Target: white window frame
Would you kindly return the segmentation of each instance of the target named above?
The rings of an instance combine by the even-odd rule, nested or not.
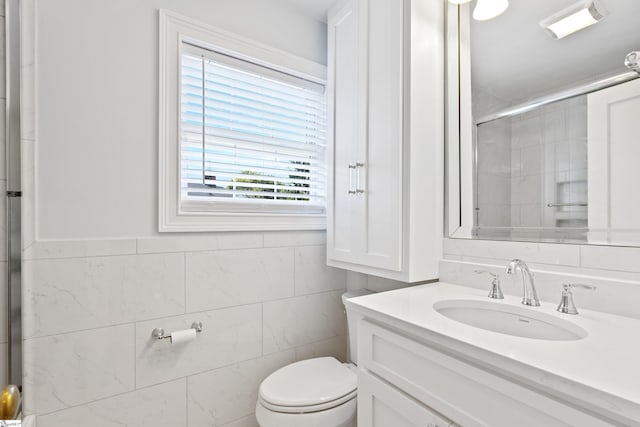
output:
[[[201,203],[202,210],[194,210],[192,204],[187,211],[180,206],[180,143],[180,58],[183,42],[190,43],[301,77],[326,86],[327,71],[325,66],[197,21],[163,9],[159,13],[159,220],[159,232],[233,231],[294,230],[311,230],[326,229],[326,213],[283,213],[214,211],[208,203]]]

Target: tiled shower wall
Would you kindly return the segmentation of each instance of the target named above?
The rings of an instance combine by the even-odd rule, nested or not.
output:
[[[477,133],[478,144],[477,187],[478,199],[477,224],[482,227],[504,227],[511,223],[511,213],[512,193],[511,189],[512,171],[510,167],[512,151],[511,124],[511,119],[501,119],[479,126]]]
[[[587,203],[587,96],[581,96],[545,106],[513,119],[511,161],[512,176],[511,191],[511,223],[513,227],[561,227],[565,226],[586,227],[587,207],[548,207],[547,204],[566,203]]]
[[[482,227],[586,227],[587,207],[548,207],[547,204],[587,203],[587,99],[585,95],[547,105],[514,117],[500,119],[478,126],[478,225]]]
[[[103,241],[37,242],[25,252],[25,313],[25,411],[38,414],[38,427],[58,427],[74,425],[97,426],[108,422],[136,426],[256,426],[254,411],[259,383],[275,369],[297,360],[330,354],[344,361],[346,350],[346,321],[340,297],[346,286],[346,272],[325,266],[325,232],[277,232],[269,233],[222,233],[213,235]],[[203,322],[203,330],[195,341],[179,345],[153,339],[150,332],[158,326],[168,331],[186,329],[195,321]]]

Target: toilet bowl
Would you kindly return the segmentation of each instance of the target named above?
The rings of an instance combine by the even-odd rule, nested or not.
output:
[[[259,397],[256,409],[256,417],[261,427],[352,427],[355,416],[357,389],[357,376],[348,366],[331,357],[325,357],[306,360],[288,365],[271,374],[260,386]]]
[[[354,363],[342,363],[332,357],[321,357],[293,363],[282,368],[269,375],[260,385],[258,401],[256,405],[256,417],[260,427],[356,427],[357,376]],[[355,362],[356,321],[348,318],[349,334],[348,347],[350,351],[349,359]],[[372,293],[364,290],[346,292],[342,297],[343,302],[349,298]]]

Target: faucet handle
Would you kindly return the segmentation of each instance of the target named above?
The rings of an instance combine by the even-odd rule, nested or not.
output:
[[[557,308],[557,311],[562,313],[575,315],[579,313],[574,303],[572,290],[577,288],[581,289],[594,291],[598,288],[595,286],[583,284],[579,284],[565,283],[562,288],[562,293],[561,300]]]
[[[489,271],[483,270],[473,270],[477,274],[489,274],[492,278],[492,286],[488,297],[494,299],[504,299],[504,297],[500,287],[500,279],[498,275]]]
[[[564,284],[563,285],[563,292],[570,292],[573,288],[577,288],[594,291],[598,288],[597,287],[592,285],[580,284],[566,283]]]
[[[473,271],[477,274],[487,274],[491,276],[495,279],[499,279],[499,276],[496,274],[489,271],[483,270],[475,270]]]

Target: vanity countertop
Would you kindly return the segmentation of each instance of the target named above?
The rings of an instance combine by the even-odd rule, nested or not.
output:
[[[348,309],[445,348],[469,360],[479,362],[492,369],[564,398],[608,415],[615,414],[640,425],[640,320],[582,309],[578,315],[558,314],[555,304],[541,301],[541,306],[527,308],[570,321],[586,330],[589,336],[579,340],[567,341],[552,341],[518,337],[481,329],[452,320],[437,312],[432,305],[443,300],[467,300],[488,301],[521,307],[520,298],[506,295],[504,300],[487,299],[487,291],[440,282],[433,284],[423,285],[349,299],[346,303]]]

